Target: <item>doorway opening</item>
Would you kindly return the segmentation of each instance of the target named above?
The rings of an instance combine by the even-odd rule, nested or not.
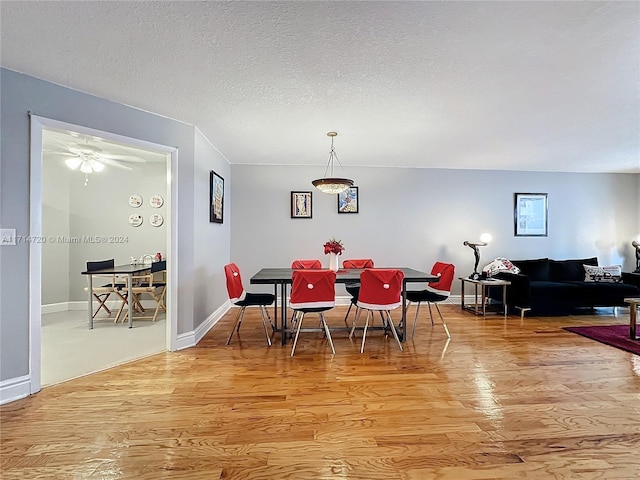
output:
[[[171,179],[176,166],[177,149],[123,136],[31,115],[31,156],[30,225],[31,237],[43,240],[30,245],[30,375],[31,393],[39,391],[43,384],[50,385],[165,350],[175,351],[177,342],[177,316],[175,278],[176,271],[175,212],[176,185]],[[80,272],[86,270],[86,262],[114,258],[116,264],[130,263],[130,258],[154,257],[159,252],[167,261],[166,316],[154,322],[134,319],[133,330],[111,318],[95,317],[93,330],[88,330],[86,279]],[[128,200],[132,197],[145,201],[137,206]],[[65,373],[65,366],[81,364],[81,370],[76,365]]]

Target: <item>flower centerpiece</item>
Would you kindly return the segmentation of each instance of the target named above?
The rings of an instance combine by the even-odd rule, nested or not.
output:
[[[341,255],[345,248],[341,241],[334,238],[332,238],[324,244],[324,253],[330,255],[329,264],[329,269],[336,271],[338,270],[338,266],[337,255]]]

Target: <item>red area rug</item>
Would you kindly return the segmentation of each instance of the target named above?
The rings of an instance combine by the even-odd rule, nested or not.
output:
[[[578,327],[564,327],[565,330],[572,332],[597,341],[629,352],[640,356],[640,340],[632,340],[629,335],[629,324],[623,325],[586,326]]]

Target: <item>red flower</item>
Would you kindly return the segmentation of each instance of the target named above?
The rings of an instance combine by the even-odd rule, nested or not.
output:
[[[334,238],[332,238],[324,244],[324,254],[333,253],[340,255],[343,251],[345,249],[341,241]]]

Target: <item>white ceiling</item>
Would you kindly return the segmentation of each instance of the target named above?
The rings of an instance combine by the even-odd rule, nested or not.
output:
[[[588,2],[519,2],[320,1],[274,2],[28,2],[0,1],[1,66],[196,125],[232,164],[283,164],[326,165],[330,141],[325,132],[337,130],[336,151],[343,166],[392,166],[583,172],[640,172],[640,1]]]

